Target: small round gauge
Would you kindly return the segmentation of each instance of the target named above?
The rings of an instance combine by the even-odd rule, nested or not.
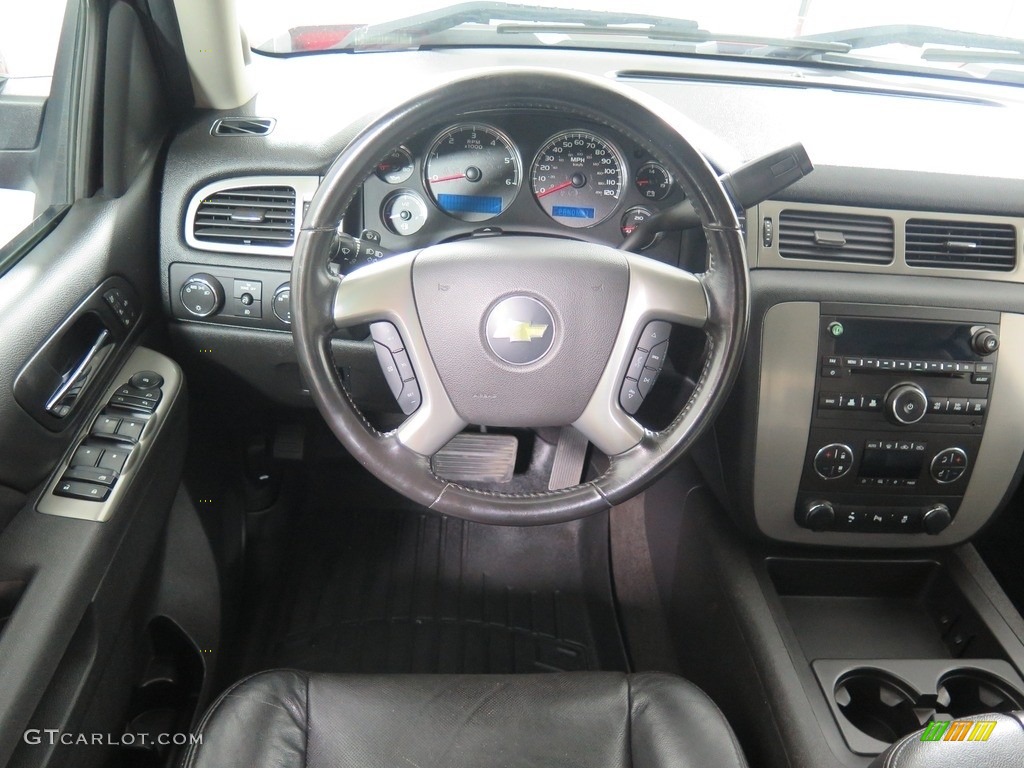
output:
[[[421,229],[426,222],[428,215],[427,205],[419,195],[409,190],[403,190],[391,194],[385,199],[382,209],[382,218],[388,228],[396,234],[404,236],[412,235]]]
[[[630,208],[624,212],[620,221],[620,230],[623,238],[628,238],[641,224],[649,219],[654,214],[651,210],[643,206],[636,206]],[[645,249],[655,242],[657,235],[641,246],[641,250]]]
[[[490,219],[506,210],[513,201],[521,184],[521,163],[518,152],[509,138],[496,128],[481,124],[459,124],[446,129],[432,144],[425,161],[425,185],[434,203],[445,213],[467,222],[477,222]]]
[[[380,179],[390,184],[402,184],[412,176],[414,169],[414,163],[411,153],[402,145],[393,150],[376,165],[375,173]]]
[[[657,163],[650,162],[643,165],[638,169],[634,183],[641,195],[648,199],[659,201],[667,197],[672,190],[673,184],[673,179],[669,171],[663,166]]]
[[[617,207],[624,180],[624,167],[619,151],[610,143],[596,135],[585,131],[568,131],[556,135],[546,143],[535,159],[532,170],[531,187],[536,200],[551,218],[569,227],[580,228],[596,225],[611,216]]]

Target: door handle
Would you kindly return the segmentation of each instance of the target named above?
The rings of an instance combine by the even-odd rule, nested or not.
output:
[[[88,385],[94,378],[112,348],[111,334],[105,327],[99,333],[95,341],[78,364],[71,368],[67,374],[62,378],[62,382],[47,401],[45,407],[48,412],[59,418],[64,418],[69,414]]]

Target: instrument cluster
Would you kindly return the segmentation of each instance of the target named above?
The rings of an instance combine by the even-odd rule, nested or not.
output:
[[[481,231],[566,236],[618,246],[638,225],[658,211],[682,200],[684,194],[666,166],[630,140],[611,132],[606,126],[592,125],[557,113],[519,112],[514,114],[492,113],[466,118],[422,132],[383,157],[363,186],[362,231],[389,251],[405,251]],[[651,256],[673,261],[675,253],[660,237],[647,245]]]

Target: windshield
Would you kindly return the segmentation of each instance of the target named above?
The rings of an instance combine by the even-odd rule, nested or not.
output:
[[[446,3],[423,0],[391,0],[387,3],[338,3],[334,0],[290,0],[286,4],[264,0],[240,0],[243,24],[256,51],[281,55],[328,51],[358,53],[461,46],[578,47],[677,54],[799,60],[812,65],[895,69],[908,72],[938,73],[1024,84],[1024,4],[1017,0],[718,0],[691,2],[669,0],[569,0],[520,4],[488,1]]]

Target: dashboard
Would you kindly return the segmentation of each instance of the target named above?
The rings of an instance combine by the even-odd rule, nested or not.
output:
[[[721,499],[749,531],[781,541],[841,546],[918,547],[964,541],[982,527],[1018,484],[1024,441],[1019,395],[1024,383],[1024,156],[1015,150],[1024,109],[1018,89],[902,77],[803,69],[800,65],[727,62],[602,52],[465,50],[261,60],[263,91],[241,113],[212,113],[183,128],[168,149],[160,224],[163,296],[180,353],[289,406],[310,404],[291,346],[289,304],[290,260],[301,216],[330,165],[373,115],[422,89],[483,66],[548,67],[599,76],[660,103],[675,125],[721,173],[796,140],[805,144],[816,171],[775,197],[743,212],[751,288],[751,327],[744,365],[729,405],[717,422],[709,476]],[[364,247],[336,255],[340,274],[382,257],[460,238],[522,233],[619,245],[637,223],[685,198],[667,158],[648,153],[607,125],[562,111],[520,106],[455,115],[441,123],[410,127],[407,137],[371,169],[341,227]],[[358,335],[338,340],[335,360],[353,395],[373,398],[373,347]],[[699,273],[708,259],[706,242],[688,233],[664,233],[642,255]],[[942,409],[905,424],[890,405],[897,389],[917,405]],[[219,133],[218,122],[261,118],[272,127],[262,135]],[[830,336],[832,323],[873,330],[851,347]],[[981,329],[998,338],[998,353],[970,346]],[[308,83],[343,82],[343,96],[324,96]],[[885,510],[879,522],[863,516],[874,507]]]

